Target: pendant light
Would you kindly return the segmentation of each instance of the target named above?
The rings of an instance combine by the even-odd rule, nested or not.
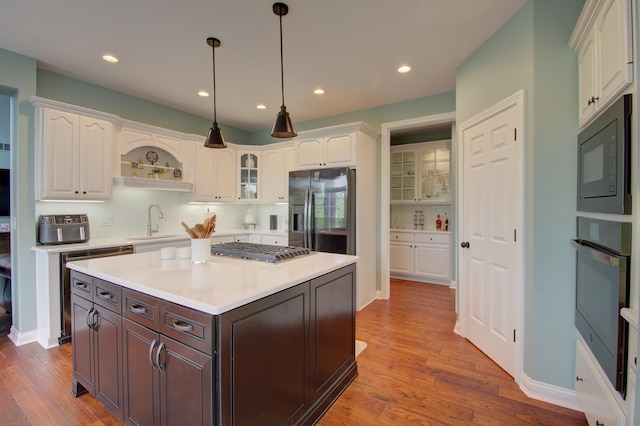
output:
[[[207,40],[207,44],[212,47],[213,55],[213,103],[214,107],[213,110],[213,122],[204,145],[206,148],[226,148],[227,146],[226,142],[225,142],[217,123],[216,114],[216,94],[215,71],[215,49],[221,45],[220,40],[210,37]]]
[[[273,3],[273,12],[280,17],[280,48],[281,70],[281,74],[282,102],[281,109],[277,116],[276,120],[273,127],[271,136],[278,138],[289,138],[297,136],[297,134],[293,126],[289,113],[287,112],[284,100],[284,82],[283,59],[283,53],[282,22],[282,17],[288,14],[288,7],[285,3]]]

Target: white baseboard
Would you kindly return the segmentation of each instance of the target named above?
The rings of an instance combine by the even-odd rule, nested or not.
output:
[[[522,372],[519,387],[528,397],[580,412],[583,412],[577,393],[573,390],[541,382],[536,381],[532,379],[524,373]]]
[[[37,330],[33,330],[28,332],[22,333],[17,330],[13,325],[8,336],[11,341],[17,346],[19,346],[37,341],[38,335]]]

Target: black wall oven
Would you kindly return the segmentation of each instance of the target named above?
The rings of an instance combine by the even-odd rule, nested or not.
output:
[[[626,394],[628,334],[628,323],[620,316],[620,309],[629,306],[631,235],[631,223],[614,222],[582,217],[577,217],[577,238],[571,242],[577,251],[576,262],[576,291],[575,324],[582,337],[615,388],[624,398]]]
[[[577,211],[619,214],[631,214],[631,180],[630,176],[631,164],[630,158],[632,98],[630,94],[621,97],[609,107],[578,135],[578,166]]]

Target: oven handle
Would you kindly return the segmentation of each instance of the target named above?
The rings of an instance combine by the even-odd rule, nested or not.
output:
[[[597,249],[585,243],[581,240],[571,240],[571,243],[578,252],[585,254],[597,261],[611,267],[620,267],[620,256],[613,255]]]

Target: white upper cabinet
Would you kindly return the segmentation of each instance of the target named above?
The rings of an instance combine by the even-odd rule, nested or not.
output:
[[[36,142],[35,146],[36,200],[107,200],[111,198],[112,182],[113,131],[114,125],[107,113],[103,118],[87,109],[86,114],[79,110],[67,110],[60,108],[61,104],[37,98],[31,98],[36,108]]]
[[[289,171],[295,170],[295,150],[293,146],[283,147],[279,146],[274,148],[267,147],[262,153],[263,177],[261,201],[268,203],[277,203],[288,202],[288,177]]]
[[[224,149],[218,149],[206,148],[203,143],[198,143],[195,154],[196,171],[195,188],[195,201],[208,202],[231,202],[235,201],[236,189],[235,181],[236,173],[236,149],[230,146]]]
[[[166,190],[186,192],[192,192],[195,178],[193,166],[188,167],[189,163],[187,154],[189,143],[186,139],[194,138],[204,141],[204,137],[197,138],[193,135],[188,135],[170,130],[126,120],[122,120],[117,139],[116,161],[117,167],[113,170],[115,183],[119,186]]]
[[[336,134],[320,135],[306,139],[302,139],[296,143],[297,151],[297,158],[296,165],[300,168],[322,168],[348,166],[355,166],[357,163],[357,132],[351,132],[347,134]]]
[[[603,109],[615,100],[629,85],[633,80],[633,64],[631,10],[631,0],[590,0],[586,2],[570,41],[570,46],[578,52],[579,72],[579,123],[581,128],[585,126]]]

